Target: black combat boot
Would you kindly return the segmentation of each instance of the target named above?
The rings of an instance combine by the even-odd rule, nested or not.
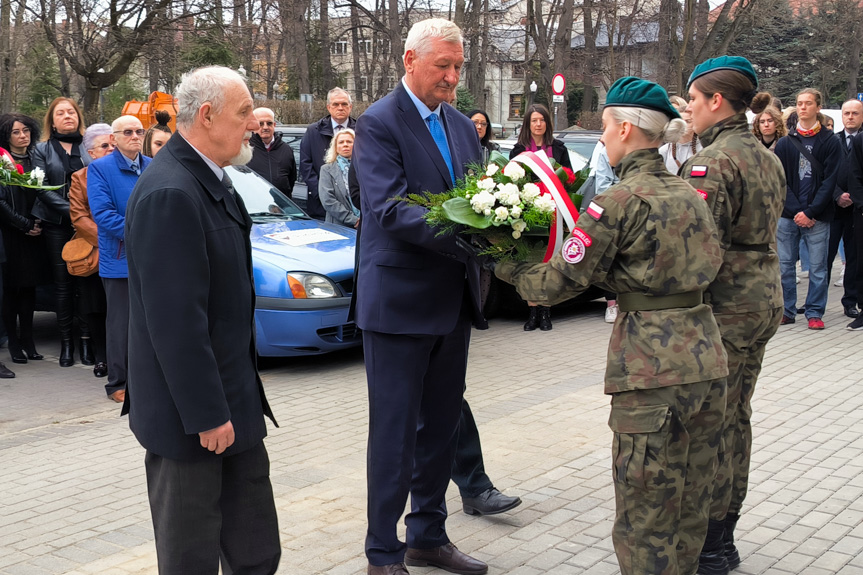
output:
[[[74,347],[71,339],[63,339],[61,342],[61,350],[59,360],[59,365],[62,367],[68,367],[74,365]]]
[[[728,563],[729,570],[736,569],[741,563],[739,553],[734,543],[734,538],[733,533],[739,518],[738,514],[727,513],[724,524],[724,539],[723,537],[725,555]]]
[[[550,307],[546,306],[538,306],[539,310],[539,329],[543,331],[548,331],[552,329],[552,325],[550,317]]]
[[[538,306],[529,306],[529,316],[527,321],[524,325],[524,331],[532,331],[536,329],[539,325]]]
[[[697,572],[698,575],[728,575],[729,571],[729,566],[725,554],[725,549],[723,537],[725,524],[725,521],[709,519],[707,536],[699,557],[699,562]]]
[[[81,337],[81,347],[80,351],[81,357],[81,363],[86,366],[91,366],[95,365],[95,361],[94,352],[90,337]]]

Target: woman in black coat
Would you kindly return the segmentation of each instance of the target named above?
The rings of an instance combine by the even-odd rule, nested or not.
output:
[[[44,120],[43,141],[36,146],[33,159],[34,167],[40,167],[45,173],[45,184],[65,186],[57,190],[40,190],[31,213],[42,221],[42,228],[55,286],[56,314],[61,337],[60,366],[67,367],[74,364],[73,323],[75,308],[75,285],[61,256],[62,250],[74,233],[70,218],[68,197],[72,174],[89,164],[90,158],[83,146],[84,125],[80,108],[74,101],[64,97],[58,97],[50,104]],[[81,360],[84,365],[94,365],[95,361],[86,324],[79,322],[81,334]]]
[[[44,246],[39,219],[31,215],[37,191],[16,186],[0,186],[0,228],[7,255],[3,276],[2,320],[8,333],[8,346],[12,361],[21,365],[29,360],[40,360],[44,357],[37,352],[33,339],[33,322],[36,288],[41,279],[39,271],[44,258]],[[33,168],[33,152],[40,133],[36,120],[20,114],[5,114],[0,117],[0,146],[9,151],[15,161],[27,172]]]
[[[551,118],[548,109],[540,104],[533,104],[527,108],[518,138],[518,142],[511,151],[510,159],[525,151],[543,151],[561,165],[571,170],[572,166],[567,148],[562,141],[554,138]]]
[[[548,157],[552,158],[561,165],[571,170],[572,168],[568,151],[564,143],[553,136],[552,123],[548,109],[540,104],[533,104],[527,108],[517,142],[510,153],[510,159],[526,151],[544,151]],[[527,302],[529,307],[529,317],[524,326],[524,331],[532,331],[538,328],[543,331],[552,330],[552,324],[550,318],[550,308],[546,306],[539,306],[531,302]]]

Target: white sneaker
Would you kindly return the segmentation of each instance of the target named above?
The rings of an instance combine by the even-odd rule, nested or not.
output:
[[[833,285],[837,287],[843,287],[844,283],[844,278],[846,266],[843,263],[841,270],[841,272],[839,278],[835,281]]]
[[[798,275],[796,278],[796,284],[800,284],[801,283],[801,279]]]
[[[614,323],[618,315],[618,306],[617,304],[607,307],[605,313],[605,323]]]

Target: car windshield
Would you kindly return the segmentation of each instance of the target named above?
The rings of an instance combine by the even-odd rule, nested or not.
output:
[[[233,166],[228,168],[234,187],[240,194],[253,221],[263,221],[275,219],[304,219],[308,218],[304,212],[288,198],[264,179],[245,166]]]

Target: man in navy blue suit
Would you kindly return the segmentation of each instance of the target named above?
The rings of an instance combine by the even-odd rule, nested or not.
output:
[[[482,158],[477,133],[471,121],[446,103],[457,85],[464,58],[460,29],[447,20],[431,19],[416,23],[409,32],[404,53],[405,76],[393,92],[370,107],[358,120],[355,162],[362,193],[361,203],[363,216],[357,283],[356,316],[363,333],[370,408],[370,420],[367,463],[368,493],[368,528],[365,545],[369,575],[408,575],[406,565],[437,566],[453,573],[486,574],[487,565],[459,551],[447,538],[445,496],[450,477],[463,396],[471,323],[485,328],[480,306],[478,262],[451,236],[440,236],[423,221],[424,210],[390,198],[421,192],[442,193],[465,174],[465,166]],[[410,492],[412,509],[406,518],[406,544],[398,540],[397,526]]]

